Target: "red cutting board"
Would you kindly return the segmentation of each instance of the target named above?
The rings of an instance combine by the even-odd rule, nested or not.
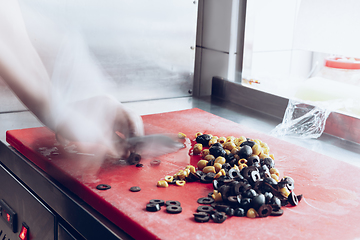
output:
[[[352,239],[360,237],[360,216],[359,199],[360,187],[357,183],[360,178],[360,169],[351,165],[275,138],[198,109],[187,110],[143,116],[146,133],[166,132],[171,133],[184,132],[192,141],[196,132],[210,133],[219,136],[243,136],[261,140],[269,145],[271,153],[275,155],[276,166],[280,171],[281,176],[291,176],[295,181],[295,193],[305,195],[297,207],[284,207],[284,214],[280,217],[272,217],[251,219],[244,217],[231,217],[221,224],[212,222],[198,223],[193,220],[193,214],[199,205],[196,199],[206,196],[213,189],[211,184],[187,183],[184,187],[172,186],[161,188],[156,187],[156,183],[166,175],[171,175],[191,164],[196,165],[197,159],[189,156],[190,141],[185,142],[186,148],[174,153],[159,157],[161,163],[158,167],[150,166],[150,159],[143,160],[143,167],[113,165],[105,162],[97,176],[89,176],[93,172],[78,167],[85,163],[91,163],[92,157],[67,150],[57,144],[53,133],[46,128],[34,128],[7,131],[7,141],[25,156],[133,237],[137,239],[273,239]],[[157,212],[146,212],[145,207],[150,199],[176,200],[181,202],[183,210],[180,214],[168,214],[164,208]],[[96,186],[101,183],[111,185],[111,189],[104,191],[97,190]],[[140,186],[142,190],[136,193],[128,191],[131,186]]]

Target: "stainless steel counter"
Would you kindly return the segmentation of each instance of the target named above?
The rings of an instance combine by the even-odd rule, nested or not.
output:
[[[198,108],[238,123],[245,126],[267,134],[281,122],[281,119],[276,118],[260,112],[213,97],[192,98],[194,97],[185,97],[181,98],[177,98],[131,102],[123,103],[141,115],[145,115],[150,114],[194,108]],[[292,143],[306,148],[360,167],[360,145],[338,138],[325,134],[318,139],[306,139],[284,138],[282,139]],[[30,112],[22,112],[4,113],[0,114],[0,140],[5,142],[5,135],[7,130],[43,126]]]

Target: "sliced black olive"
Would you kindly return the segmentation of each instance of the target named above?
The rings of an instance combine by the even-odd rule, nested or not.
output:
[[[260,178],[260,179],[256,181],[253,185],[253,189],[258,192],[260,192],[258,193],[262,192],[263,183],[263,179]]]
[[[137,192],[141,191],[141,188],[137,186],[133,186],[132,188],[131,186],[129,190],[132,192]]]
[[[251,156],[253,152],[251,147],[247,145],[245,145],[241,147],[238,152],[238,156],[241,158],[239,159],[244,158],[246,159]]]
[[[209,141],[210,141],[212,137],[210,135],[206,134],[201,134],[203,135],[198,135],[200,136],[196,137],[196,142],[202,144],[204,146],[209,146]]]
[[[227,199],[227,200],[230,205],[234,205],[238,204],[238,196],[229,196]],[[241,197],[240,198],[241,200]]]
[[[270,177],[270,172],[267,166],[265,165],[263,165],[258,168],[260,173],[261,178],[264,178],[262,179],[269,177]]]
[[[209,214],[205,212],[197,212],[193,214],[195,218],[196,217],[200,217],[209,216]]]
[[[228,211],[228,210],[230,207],[224,204],[217,204],[219,205],[215,205],[217,206],[215,207],[217,211],[222,212],[224,212]]]
[[[233,179],[238,178],[240,179],[244,177],[240,174],[240,171],[234,168],[230,169],[228,172],[228,176]]]
[[[217,209],[216,208],[217,205],[221,205],[225,203],[222,202],[214,202],[211,204],[210,205],[213,209]]]
[[[257,155],[253,155],[247,158],[247,164],[248,166],[252,166],[253,164],[257,162],[258,163],[260,163],[260,159]]]
[[[250,189],[246,190],[246,191],[243,195],[243,197],[248,198],[252,198],[258,195],[254,189]]]
[[[173,214],[177,214],[182,212],[182,207],[177,205],[170,205],[166,207],[166,211],[169,213]]]
[[[223,223],[227,218],[226,214],[223,212],[216,212],[210,216],[212,217],[212,218],[215,223]]]
[[[257,162],[255,162],[251,165],[258,168],[262,167],[261,166],[261,164]]]
[[[208,222],[210,218],[210,215],[207,213],[203,212],[200,212],[192,214],[194,215],[194,220],[197,222],[203,223],[204,222]]]
[[[223,201],[226,201],[227,199],[230,195],[230,191],[231,189],[229,185],[222,185],[218,190],[221,194]]]
[[[273,159],[271,158],[265,158],[260,160],[261,164],[261,165],[265,165],[270,169],[275,167],[275,163]]]
[[[273,211],[271,206],[267,204],[265,204],[261,206],[260,207],[258,210],[259,217],[265,217],[270,216],[270,215],[272,212]]]
[[[224,182],[227,178],[228,180],[228,177],[223,175],[219,177],[215,180],[218,180],[221,185],[225,183]]]
[[[268,169],[267,165],[262,165],[259,169],[260,172],[269,172],[269,167]]]
[[[235,209],[234,210],[234,216],[242,217],[245,216],[245,210],[242,208],[237,208]]]
[[[262,190],[266,192],[277,192],[277,184],[276,180],[270,177],[266,178],[265,177],[263,181],[264,183],[262,187]]]
[[[213,160],[209,160],[207,164],[207,166],[213,166],[215,162],[215,159],[211,159]]]
[[[210,204],[214,202],[214,199],[210,197],[202,197],[204,198],[200,198],[196,201],[200,204]]]
[[[256,183],[257,181],[261,180],[260,173],[257,171],[252,171],[250,175],[251,175],[250,179],[252,183]]]
[[[234,155],[235,154],[230,153],[225,155],[226,162],[229,162],[235,159],[236,159]]]
[[[229,164],[231,163],[226,163],[222,165],[222,168],[226,170],[229,170],[233,167]]]
[[[134,165],[140,162],[141,158],[141,155],[140,155],[136,153],[132,152],[131,154],[130,152],[129,158],[128,156],[127,163],[130,165]]]
[[[139,163],[138,164],[137,162],[136,167],[143,167],[143,164]]]
[[[244,182],[238,182],[235,186],[234,184],[233,190],[232,190],[234,195],[237,195],[245,193],[248,189],[251,189],[251,185]]]
[[[287,198],[283,198],[279,200],[281,201],[281,206],[286,206],[290,203],[289,202]]]
[[[198,170],[198,172],[197,170],[195,174],[200,178],[202,178],[200,177],[206,174],[200,170]]]
[[[152,166],[156,166],[160,165],[161,161],[162,160],[156,159],[154,159],[150,161],[150,165]]]
[[[226,163],[229,163],[232,168],[235,164],[237,164],[238,161],[232,153],[228,154],[225,155]]]
[[[215,157],[216,158],[220,156],[225,157],[226,153],[226,152],[221,145],[220,143],[220,146],[213,144],[215,145],[212,145],[209,149],[209,153]]]
[[[301,195],[297,195],[298,201],[299,202],[302,200],[303,196],[303,194],[299,194]]]
[[[190,172],[188,176],[187,178],[186,176],[186,181],[190,182],[194,182],[200,180],[200,177],[195,173]]]
[[[229,184],[235,180],[233,179],[232,179],[227,176],[223,176],[222,181],[224,184]],[[220,179],[219,177],[218,179]]]
[[[288,202],[293,206],[297,206],[298,204],[298,199],[294,192],[291,192],[288,197]]]
[[[291,191],[293,190],[295,186],[294,185],[294,180],[290,177],[285,177],[284,180],[285,178],[287,182],[286,186],[290,192]]]
[[[164,206],[165,202],[164,200],[158,199],[152,199],[148,202],[154,204],[159,204],[160,206]]]
[[[272,210],[270,215],[273,216],[279,216],[283,215],[283,210],[280,208],[276,209],[272,208],[274,209]]]
[[[172,178],[174,179],[170,182],[167,183],[169,184],[176,184],[176,181],[180,179],[177,178]]]
[[[167,206],[174,205],[181,206],[181,203],[178,201],[173,200],[169,200],[165,202],[166,207]]]
[[[100,184],[96,186],[96,189],[101,190],[107,190],[111,188],[111,186],[107,184]]]
[[[245,193],[248,189],[251,189],[251,185],[249,183],[245,183],[244,190]]]
[[[237,196],[235,195],[240,194],[235,192],[235,186],[240,182],[235,180],[227,185],[231,186],[230,187],[230,195],[232,195]]]
[[[278,197],[274,196],[273,197],[272,199],[271,199],[269,204],[271,204],[271,206],[275,209],[281,208],[282,204],[281,205],[281,201]]]
[[[242,142],[240,146],[241,147],[246,145],[247,146],[251,147],[252,148],[256,143],[254,141],[248,140],[243,142]]]
[[[251,172],[253,171],[257,171],[258,173],[258,169],[257,168],[253,166],[248,166],[250,167],[246,167],[241,170],[241,173],[243,177],[247,179],[251,179]]]
[[[203,206],[199,206],[197,209],[197,212],[200,212],[213,213],[214,210],[213,207],[205,205],[201,205]]]
[[[235,185],[234,184],[232,188],[232,192],[234,195],[238,195],[242,193],[243,192],[243,188],[245,184],[243,182],[239,182],[237,181]]]
[[[205,179],[208,180],[210,180],[212,182],[214,179],[216,175],[216,173],[210,172],[209,172],[205,175]]]
[[[210,147],[217,148],[215,147],[219,147],[223,148],[222,144],[220,143],[216,143],[214,144]]]
[[[214,190],[218,190],[218,189],[221,185],[221,183],[216,179],[214,179],[212,183],[213,183],[213,186]]]
[[[227,211],[224,213],[229,216],[234,216],[235,211],[234,210],[233,208],[229,207]]]
[[[265,204],[265,196],[262,194],[258,194],[257,196],[253,197],[251,203],[252,203],[252,207],[256,210],[258,210],[261,206]]]
[[[153,212],[159,211],[161,208],[159,204],[155,203],[148,203],[146,206],[146,211]]]
[[[274,196],[272,192],[265,192],[264,194],[265,198],[265,202],[267,203],[271,202],[270,201],[273,197]]]
[[[235,197],[237,197],[237,201],[239,205],[241,202],[242,196],[240,194]]]
[[[240,202],[239,207],[243,208],[246,212],[250,207],[251,203],[251,199],[249,198],[242,198],[241,200],[241,204]]]
[[[208,178],[206,174],[205,174],[201,176],[200,181],[202,183],[207,183],[205,184],[212,183],[213,180],[210,178]]]

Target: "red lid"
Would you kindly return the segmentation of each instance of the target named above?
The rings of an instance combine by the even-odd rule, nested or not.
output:
[[[333,68],[348,69],[360,69],[360,59],[358,58],[339,57],[330,57],[325,60],[325,66]]]

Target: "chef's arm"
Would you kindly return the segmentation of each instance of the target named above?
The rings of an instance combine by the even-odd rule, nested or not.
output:
[[[47,72],[39,56],[33,46],[28,36],[18,3],[17,1],[0,0],[0,31],[1,35],[0,40],[0,76],[18,97],[38,118],[42,122],[50,128],[54,130],[55,126],[54,120],[52,116],[50,107],[51,101],[50,95],[51,93],[51,83]]]
[[[65,105],[60,101],[53,101],[60,98],[53,95],[57,93],[53,88],[47,71],[31,42],[27,33],[17,0],[0,0],[0,76],[8,85],[29,110],[33,112],[40,121],[55,132],[59,136],[67,140],[73,141],[96,142],[105,145],[110,152],[122,155],[127,152],[126,146],[122,145],[116,132],[120,132],[125,137],[139,136],[144,134],[143,124],[140,116],[125,107],[115,99],[106,95],[102,96],[98,96]]]

